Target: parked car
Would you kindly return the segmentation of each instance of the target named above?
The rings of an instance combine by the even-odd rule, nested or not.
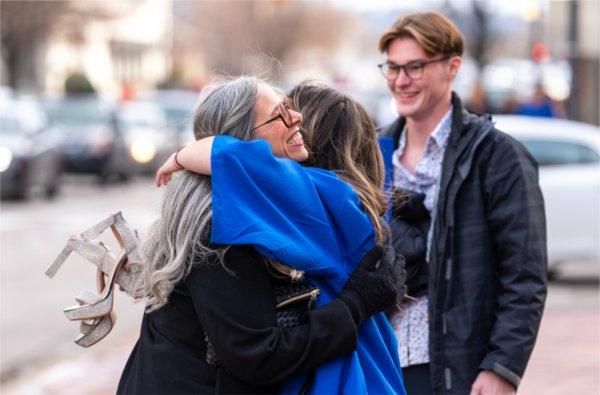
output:
[[[522,142],[538,162],[541,188],[544,196],[547,221],[549,265],[551,270],[556,270],[560,264],[567,262],[585,262],[596,265],[600,262],[600,128],[592,125],[561,119],[498,115],[493,117],[499,129],[510,134]]]
[[[4,97],[0,102],[0,190],[2,198],[26,199],[31,193],[41,193],[50,199],[58,192],[62,170],[62,160],[59,148],[59,142],[46,133],[44,115],[37,103],[32,99],[22,100]]]
[[[117,126],[123,137],[128,154],[129,166],[132,172],[136,173],[153,174],[158,168],[177,148],[177,132],[167,127],[167,118],[163,108],[156,103],[147,101],[128,101],[119,104],[117,112]]]
[[[67,98],[55,101],[48,101],[45,105],[47,113],[51,123],[51,132],[62,139],[62,153],[66,172],[96,174],[102,182],[115,177],[126,179],[132,173],[128,166],[128,155],[123,138],[116,124],[115,108],[113,104],[94,97],[85,98]]]

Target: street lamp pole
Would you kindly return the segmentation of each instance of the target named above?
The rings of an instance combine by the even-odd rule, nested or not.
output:
[[[578,0],[570,0],[568,7],[568,37],[567,37],[569,48],[569,61],[572,71],[571,93],[568,104],[568,109],[569,117],[575,119],[579,119],[580,111],[578,106],[579,86],[579,79],[578,75],[579,69],[579,53],[578,48],[579,34],[578,30],[579,8]]]

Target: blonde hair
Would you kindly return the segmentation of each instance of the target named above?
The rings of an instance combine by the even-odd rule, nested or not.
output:
[[[423,49],[427,56],[432,57],[435,55],[461,56],[464,49],[464,40],[459,30],[451,20],[442,14],[437,12],[424,12],[422,13],[412,13],[401,16],[381,37],[379,43],[379,48],[380,52],[385,53],[393,41],[398,38],[409,38],[415,40]]]

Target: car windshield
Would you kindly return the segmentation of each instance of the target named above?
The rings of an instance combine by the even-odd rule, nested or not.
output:
[[[131,104],[123,106],[119,110],[118,117],[119,123],[128,128],[163,128],[166,122],[163,110],[158,105],[145,104]]]
[[[153,100],[156,103],[161,106],[165,113],[167,123],[170,127],[181,128],[192,118],[194,107],[198,99],[198,92],[194,91],[178,90],[160,90],[155,92]]]
[[[98,101],[86,101],[67,101],[51,104],[46,107],[46,111],[50,120],[53,124],[66,125],[79,125],[101,123],[105,123],[110,121],[111,117],[110,107],[105,103]]]
[[[566,141],[559,141],[536,139],[525,139],[520,140],[534,157],[540,166],[572,165],[575,164],[588,164],[600,162],[600,156],[592,149],[582,144]]]
[[[191,116],[191,109],[173,108],[165,108],[165,112],[167,120],[168,125],[175,127],[180,127],[184,125],[188,120]]]

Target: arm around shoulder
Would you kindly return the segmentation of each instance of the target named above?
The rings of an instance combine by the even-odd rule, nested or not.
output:
[[[178,152],[177,159],[180,165],[184,167],[184,168],[193,172],[205,175],[211,175],[211,155],[212,147],[215,137],[213,136],[209,136],[193,142],[184,147]]]
[[[275,316],[275,301],[269,275],[260,256],[251,247],[232,247],[226,256],[225,265],[230,272],[218,264],[199,267],[192,272],[187,282],[199,318],[223,368],[229,374],[252,385],[266,385],[280,382],[296,373],[314,368],[322,363],[353,351],[356,347],[356,328],[349,312],[339,300],[310,312],[306,324],[292,328],[279,328]]]
[[[155,182],[157,187],[165,186],[169,183],[173,174],[178,171],[186,169],[200,174],[211,175],[211,153],[214,137],[210,136],[196,141],[182,148],[170,156],[159,168],[155,176]]]

